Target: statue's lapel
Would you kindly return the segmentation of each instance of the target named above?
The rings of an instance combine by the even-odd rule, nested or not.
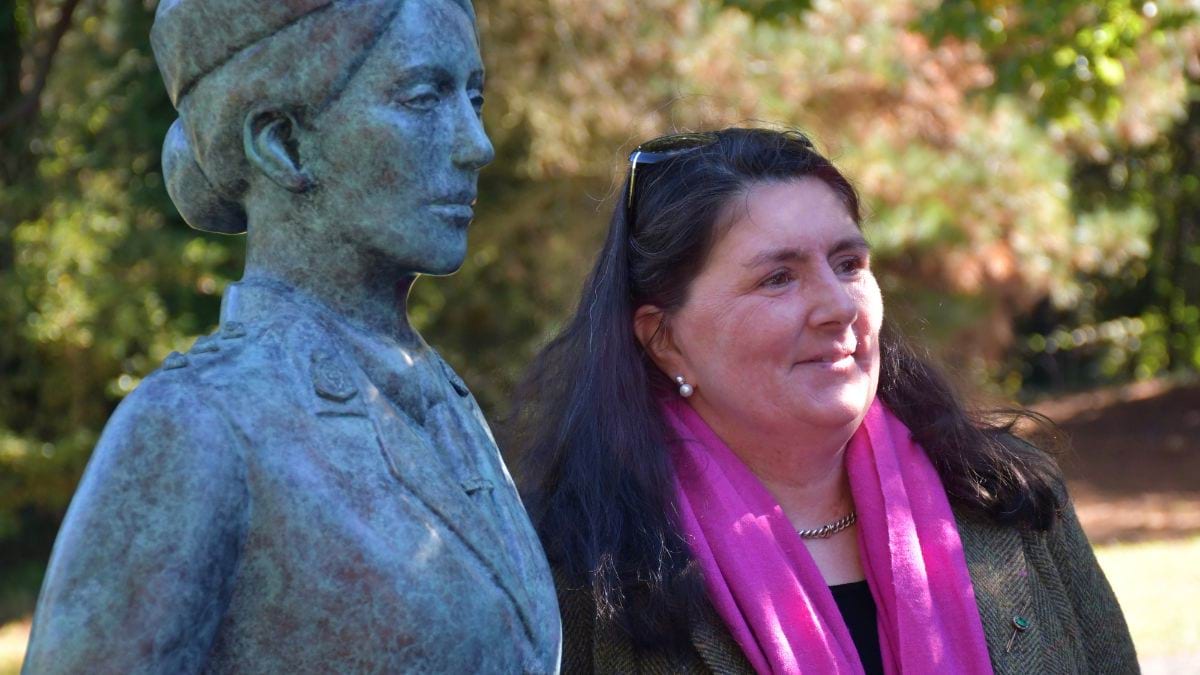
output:
[[[446,452],[462,451],[470,465],[478,464],[476,448],[434,447],[415,426],[415,422],[393,404],[367,375],[360,365],[346,356],[354,351],[327,322],[309,309],[305,312],[311,320],[300,320],[287,327],[283,346],[291,355],[300,372],[306,374],[311,393],[308,397],[310,412],[319,418],[364,417],[370,422],[373,438],[366,439],[381,455],[391,476],[411,495],[423,505],[444,530],[456,536],[485,568],[494,582],[513,601],[529,640],[534,638],[531,601],[521,584],[519,571],[506,554],[505,543],[491,519],[474,501],[473,494],[493,488],[490,481],[476,473],[483,467],[472,466],[467,475],[457,478],[448,467]],[[437,444],[454,443],[453,436],[437,432]],[[464,395],[457,389],[466,385],[450,380],[456,395]],[[278,302],[283,298],[271,296],[268,300]],[[242,294],[254,300],[256,293]],[[427,429],[432,420],[423,420]]]
[[[453,449],[431,447],[430,443],[357,366],[350,366],[344,359],[328,354],[313,356],[313,386],[325,415],[362,414],[370,420],[374,431],[374,440],[392,477],[424,506],[444,529],[456,535],[488,571],[492,579],[511,600],[520,616],[528,637],[533,639],[533,625],[529,598],[519,583],[520,576],[505,554],[505,546],[489,517],[475,504],[471,495],[480,488],[473,479],[457,480],[445,467],[443,454]],[[334,369],[340,369],[342,374],[334,374]]]
[[[446,529],[456,534],[490,572],[494,581],[512,601],[520,615],[529,639],[533,638],[533,623],[527,594],[518,584],[518,572],[504,554],[505,547],[491,521],[472,500],[471,494],[478,486],[471,484],[460,484],[440,468],[438,453],[442,449],[432,448],[420,434],[416,434],[373,385],[368,385],[366,407],[375,427],[379,444],[392,476],[423,503]]]

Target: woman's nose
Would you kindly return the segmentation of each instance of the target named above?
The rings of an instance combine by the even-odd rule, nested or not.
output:
[[[495,155],[493,147],[486,133],[481,119],[470,100],[466,98],[465,105],[459,105],[460,111],[452,159],[457,166],[463,169],[477,171],[493,161]]]
[[[812,289],[814,305],[810,315],[810,323],[819,326],[826,325],[845,326],[851,324],[857,319],[859,309],[858,302],[844,281],[831,271],[816,287]]]

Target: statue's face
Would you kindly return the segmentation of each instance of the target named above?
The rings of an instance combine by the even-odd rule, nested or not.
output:
[[[395,268],[414,273],[447,274],[457,270],[465,257],[468,225],[472,218],[479,170],[493,159],[494,151],[481,123],[483,71],[474,29],[466,12],[448,0],[405,0],[401,10],[338,99],[314,122],[318,159],[312,167],[318,186],[314,203],[335,241]]]

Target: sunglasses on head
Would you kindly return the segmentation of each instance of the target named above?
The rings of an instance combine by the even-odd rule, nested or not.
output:
[[[627,200],[627,209],[632,209],[635,192],[637,169],[639,164],[648,165],[664,161],[696,149],[711,146],[720,140],[719,132],[687,132],[662,136],[642,143],[629,155],[630,168],[629,189]],[[799,144],[810,150],[814,147],[811,140],[803,133],[795,130],[787,130],[779,132],[764,132],[781,136],[789,142]]]
[[[631,208],[633,203],[637,165],[641,164],[646,165],[657,163],[679,155],[685,152],[712,145],[718,141],[720,136],[715,132],[696,132],[666,135],[645,142],[636,147],[628,157],[631,165],[627,203],[627,208]]]

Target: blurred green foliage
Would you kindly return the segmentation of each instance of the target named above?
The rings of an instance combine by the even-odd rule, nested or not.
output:
[[[54,58],[48,86],[42,93],[37,112],[3,129],[4,181],[0,186],[0,523],[0,557],[24,555],[26,543],[44,553],[45,544],[66,505],[103,423],[117,402],[170,351],[187,345],[190,337],[210,329],[219,305],[218,289],[239,269],[240,241],[197,238],[180,222],[162,186],[159,165],[160,142],[173,116],[146,40],[153,13],[140,2],[116,1],[80,4]],[[10,2],[0,4],[0,26],[17,19],[22,48],[39,59],[45,47],[32,25],[54,25],[64,4]],[[0,63],[8,80],[21,61]],[[5,111],[20,98],[5,96]]]
[[[1079,235],[1121,238],[1130,242],[1128,265],[1112,259],[1099,259],[1075,269],[1078,285],[1069,302],[1054,302],[1052,295],[1016,321],[1017,332],[1024,335],[998,367],[1011,389],[1063,388],[1152,376],[1166,371],[1200,368],[1200,149],[1200,80],[1194,3],[1067,0],[1062,2],[950,0],[923,14],[918,24],[937,43],[959,38],[980,45],[996,78],[985,94],[993,102],[1016,98],[1038,123],[1062,138],[1071,158],[1071,209]]]
[[[995,77],[991,93],[1029,96],[1043,119],[1063,121],[1078,115],[1081,110],[1108,122],[1116,118],[1121,106],[1127,65],[1136,65],[1142,45],[1167,39],[1168,33],[1178,29],[1193,18],[1184,8],[1162,7],[1156,2],[1104,1],[1081,0],[1000,2],[976,0],[947,0],[922,16],[919,26],[937,42],[954,37],[978,43],[986,52]]]
[[[1200,368],[1200,187],[1199,28],[1184,4],[1114,2],[749,0],[477,0],[488,79],[485,119],[499,158],[481,177],[481,200],[467,264],[455,277],[419,281],[411,305],[414,322],[463,374],[490,413],[499,414],[519,370],[565,318],[602,237],[626,152],[639,140],[677,129],[768,121],[804,128],[855,179],[868,205],[867,227],[892,316],[942,357],[1012,396]],[[43,558],[88,455],[113,407],[166,355],[214,327],[222,288],[241,273],[242,239],[195,233],[183,224],[164,193],[159,163],[160,142],[174,117],[147,45],[154,0],[0,0],[0,570]]]

